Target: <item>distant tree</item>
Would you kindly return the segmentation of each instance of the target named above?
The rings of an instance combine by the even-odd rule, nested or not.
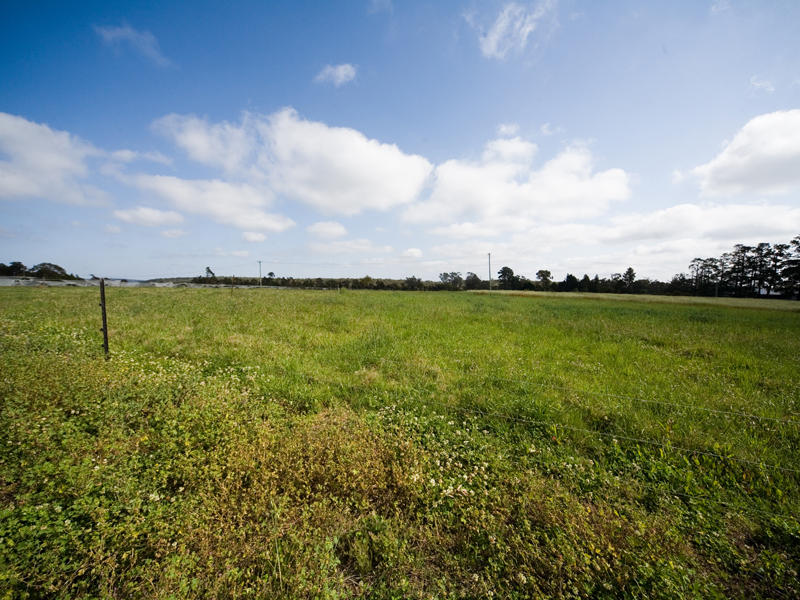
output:
[[[588,274],[584,274],[583,278],[580,280],[578,289],[582,292],[588,292],[592,291],[591,288],[591,281],[588,276]]]
[[[216,279],[216,277],[214,273],[208,265],[205,269],[205,277],[207,278]]]
[[[267,277],[270,279],[274,279],[275,277],[275,273],[271,271],[267,274]]]
[[[543,289],[546,289],[550,287],[552,279],[552,275],[550,271],[545,269],[539,269],[536,274],[536,279],[540,282]]]
[[[772,246],[769,258],[768,276],[765,283],[767,295],[769,295],[775,290],[781,290],[782,286],[783,278],[782,270],[785,263],[790,256],[789,251],[791,247],[790,244],[783,244],[779,243]]]
[[[40,263],[28,270],[28,274],[34,277],[45,279],[71,279],[76,277],[70,275],[61,266],[51,263]]]
[[[479,289],[483,287],[483,283],[479,276],[472,272],[467,272],[465,280],[465,288],[469,290],[474,289]]]
[[[691,295],[694,287],[691,279],[687,277],[683,272],[678,274],[674,275],[669,284],[667,285],[666,292],[672,295]]]
[[[12,276],[16,277],[23,276],[28,272],[27,268],[22,262],[14,261],[7,265],[0,263],[0,275],[7,276]]]
[[[514,271],[509,266],[503,266],[498,272],[498,279],[501,289],[516,289],[519,279],[514,273]]]
[[[419,290],[423,288],[423,284],[422,280],[414,276],[410,276],[405,279],[404,284],[405,289],[410,290]]]
[[[563,281],[559,283],[559,291],[571,292],[577,290],[579,285],[579,280],[573,275],[568,273]]]
[[[632,267],[628,267],[624,274],[622,276],[622,280],[626,289],[630,289],[633,285],[636,280],[636,276],[635,272]]]
[[[784,294],[789,297],[800,299],[800,235],[790,241],[791,253],[784,261],[781,272],[782,276],[782,286]]]
[[[439,277],[442,284],[448,289],[454,290],[458,290],[462,288],[464,281],[462,277],[460,272],[451,272],[449,273],[441,273]]]

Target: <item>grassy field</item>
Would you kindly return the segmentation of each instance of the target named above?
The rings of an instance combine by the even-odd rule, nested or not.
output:
[[[800,596],[800,314],[770,301],[744,306],[534,295],[191,289],[108,289],[111,360],[102,357],[97,289],[7,289],[0,290],[0,598],[278,598],[440,598],[796,597]]]

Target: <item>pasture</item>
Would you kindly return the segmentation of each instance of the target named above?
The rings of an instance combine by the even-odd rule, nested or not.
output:
[[[800,304],[755,301],[737,305],[705,298],[702,304],[541,295],[244,289],[107,289],[111,360],[103,360],[97,289],[0,289],[0,598],[234,598],[437,598],[798,597],[800,591]]]

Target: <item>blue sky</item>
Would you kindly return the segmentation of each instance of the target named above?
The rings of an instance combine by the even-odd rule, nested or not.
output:
[[[726,0],[679,2],[421,2],[384,0],[359,2],[113,3],[3,2],[0,18],[0,261],[55,262],[76,273],[140,278],[201,274],[208,265],[219,274],[255,275],[261,259],[264,272],[301,276],[437,276],[441,271],[472,271],[487,278],[486,253],[496,270],[504,264],[532,278],[537,269],[603,276],[633,266],[640,276],[668,278],[697,256],[717,256],[735,243],[786,242],[800,231],[800,3]]]

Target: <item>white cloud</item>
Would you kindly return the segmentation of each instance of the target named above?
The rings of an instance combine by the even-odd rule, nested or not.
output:
[[[190,116],[170,115],[153,123],[155,129],[171,138],[196,161],[220,167],[229,174],[259,185],[260,189],[269,189],[291,200],[303,202],[329,214],[355,215],[365,210],[384,210],[413,201],[423,188],[432,168],[429,162],[421,156],[404,154],[397,146],[368,138],[357,130],[301,119],[293,109],[287,108],[266,117],[245,113],[240,124],[223,123],[212,125],[205,120]]]
[[[241,233],[244,240],[253,243],[262,242],[266,240],[266,235],[262,233],[258,232],[245,231]]]
[[[502,162],[528,164],[532,159],[538,150],[536,145],[519,137],[512,138],[502,138],[489,141],[486,145],[482,156],[484,163]]]
[[[532,162],[536,146],[519,138],[489,141],[481,161],[449,160],[437,166],[431,196],[408,207],[403,216],[406,221],[418,223],[439,223],[436,233],[466,237],[473,235],[492,235],[497,232],[522,230],[541,221],[556,222],[571,219],[585,219],[603,214],[612,202],[629,198],[629,176],[621,168],[594,172],[592,154],[585,145],[569,146],[537,169]]]
[[[610,224],[597,233],[599,239],[610,242],[651,241],[673,240],[687,238],[721,240],[732,244],[746,239],[763,238],[771,239],[787,236],[800,229],[800,209],[784,205],[764,204],[707,204],[699,205],[686,203],[645,214],[629,214],[616,217],[610,220]]]
[[[312,224],[306,228],[306,231],[321,238],[331,239],[345,236],[347,232],[346,228],[340,223],[333,221],[321,221]]]
[[[775,88],[771,81],[763,79],[759,79],[757,75],[753,75],[750,80],[751,89],[755,92],[764,92],[770,94],[775,92]]]
[[[184,219],[179,213],[172,211],[164,211],[150,207],[138,206],[134,208],[123,210],[115,210],[113,214],[117,218],[125,222],[133,224],[151,227],[156,227],[181,223]]]
[[[528,44],[529,38],[539,25],[541,20],[553,14],[556,7],[556,0],[542,0],[532,7],[528,7],[515,3],[505,4],[494,23],[485,34],[478,37],[482,54],[488,58],[504,59],[510,52],[522,52]]]
[[[800,109],[763,114],[754,118],[745,125],[714,159],[693,169],[692,174],[699,178],[701,190],[706,195],[751,193],[762,194],[785,193],[800,184]]]
[[[251,116],[244,112],[241,125],[234,124],[224,121],[217,124],[209,124],[207,120],[191,115],[180,115],[172,113],[156,120],[151,127],[154,131],[170,139],[189,155],[191,159],[206,165],[221,167],[227,172],[232,173],[240,172],[246,168],[248,161],[252,161],[256,143]]]
[[[518,132],[519,128],[518,124],[514,123],[506,123],[498,125],[497,130],[497,135],[503,137],[511,136],[515,136]]]
[[[418,248],[407,248],[402,254],[403,257],[412,258],[421,258],[423,255],[423,251]]]
[[[104,27],[100,26],[94,26],[95,32],[100,36],[104,43],[113,47],[118,48],[123,45],[128,45],[137,52],[157,65],[163,67],[171,66],[172,62],[166,57],[161,52],[158,41],[152,33],[148,31],[139,31],[127,25],[115,27],[111,26]]]
[[[98,156],[102,153],[90,144],[64,131],[53,130],[46,125],[35,123],[14,115],[0,112],[0,156],[5,155],[6,159],[0,159],[0,198],[37,198],[73,204],[99,204],[105,202],[105,194],[99,189],[84,182],[89,174],[87,159]]]
[[[260,231],[281,232],[293,226],[294,222],[283,215],[268,213],[262,209],[271,201],[271,194],[265,190],[258,189],[251,185],[242,183],[231,183],[219,180],[189,180],[170,176],[152,175],[137,175],[130,181],[141,190],[158,195],[177,208],[186,212],[208,216],[217,222],[250,231]]]
[[[119,226],[111,224],[107,224],[104,228],[104,229],[107,233],[116,234],[117,234],[121,232],[121,228]]]
[[[472,270],[485,259],[486,252],[492,251],[492,265],[509,264],[516,272],[530,276],[539,268],[548,268],[557,273],[573,272],[578,274],[598,272],[602,275],[620,271],[632,264],[641,276],[668,278],[674,273],[686,270],[688,262],[696,256],[718,256],[738,243],[754,244],[763,241],[789,240],[800,228],[800,208],[777,204],[682,204],[646,213],[631,213],[592,223],[532,223],[523,231],[506,230],[482,239],[472,232],[464,238],[432,247],[431,252],[445,259],[452,269]]]
[[[422,189],[431,170],[431,164],[421,156],[404,154],[397,146],[370,139],[355,129],[328,126],[323,123],[300,119],[294,110],[286,109],[271,116],[265,127],[265,135],[270,142],[271,155],[267,166],[270,183],[277,192],[310,205],[326,213],[353,215],[368,209],[384,210],[413,201]]]
[[[161,231],[161,236],[168,238],[173,239],[181,237],[187,234],[187,232],[183,230],[179,229],[169,229]]]
[[[357,69],[354,65],[347,63],[336,65],[326,65],[316,76],[314,80],[319,83],[332,83],[334,86],[339,87],[355,79],[356,75]]]

